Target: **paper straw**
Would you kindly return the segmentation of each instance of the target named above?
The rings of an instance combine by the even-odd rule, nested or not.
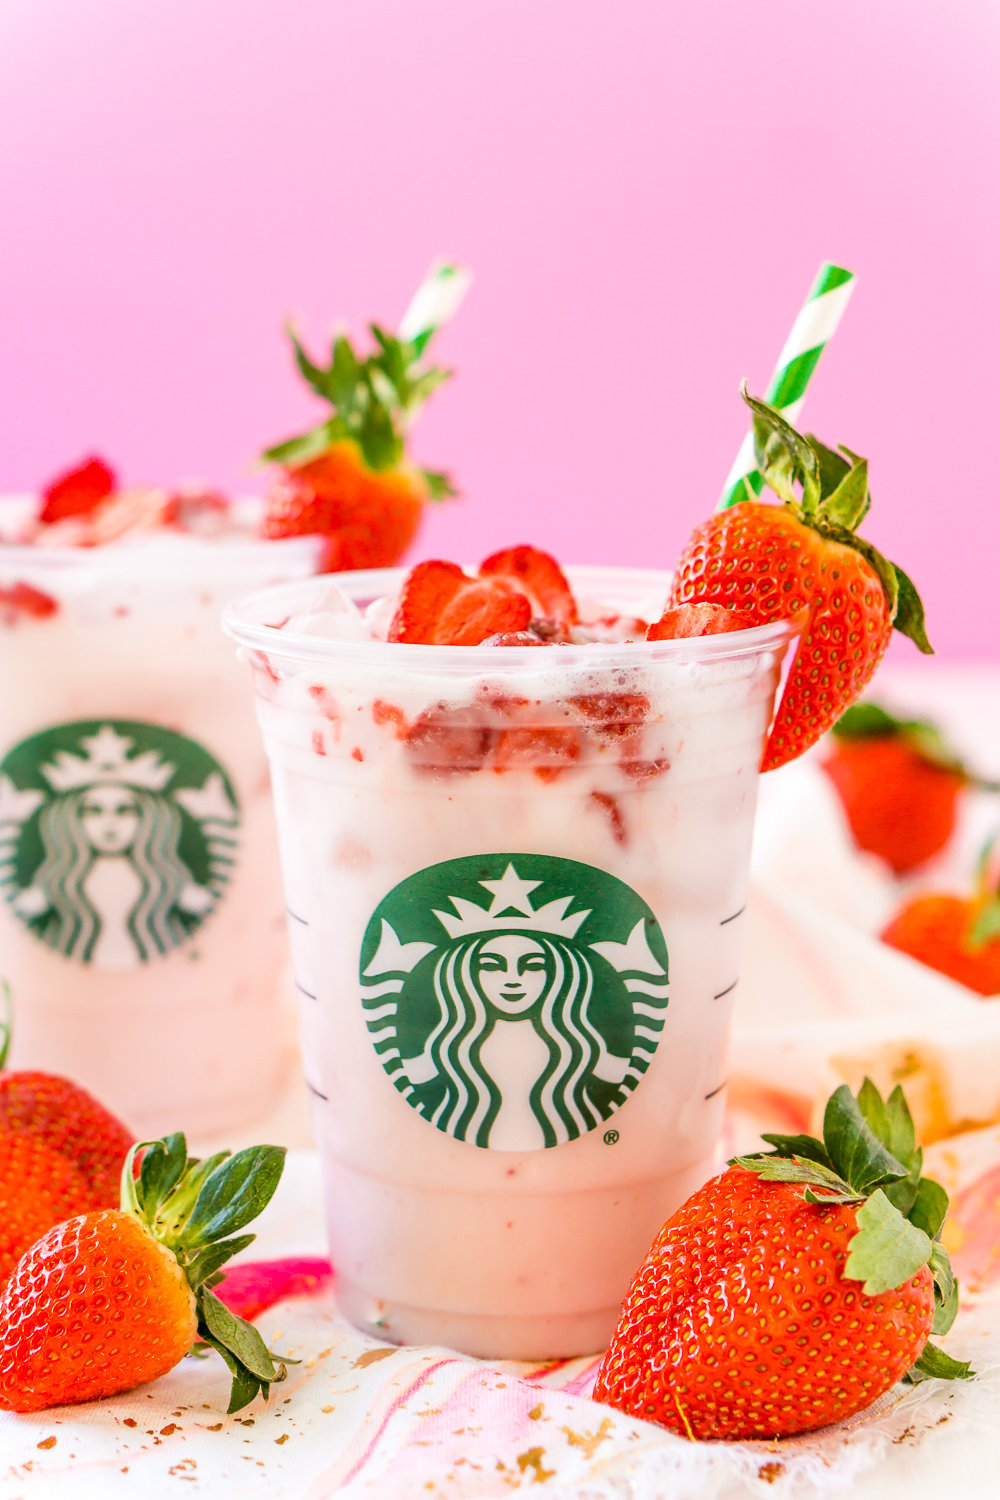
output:
[[[806,301],[795,320],[763,399],[794,424],[803,404],[808,383],[824,349],[838,326],[854,286],[854,273],[826,262],[821,268]],[[727,479],[717,510],[724,510],[745,499],[756,499],[765,485],[756,464],[752,426],[741,447]]]
[[[472,279],[469,270],[445,260],[438,260],[433,263],[426,277],[417,290],[398,326],[398,338],[416,345],[419,354],[437,331],[451,320],[464,298]]]

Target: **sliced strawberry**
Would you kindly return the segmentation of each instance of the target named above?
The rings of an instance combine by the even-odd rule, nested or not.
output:
[[[433,638],[436,644],[471,646],[480,644],[492,635],[522,632],[531,621],[532,609],[528,598],[505,579],[492,579],[469,583],[456,594],[441,612]]]
[[[480,769],[492,746],[495,737],[492,729],[476,717],[476,711],[468,708],[454,709],[441,702],[419,716],[405,733],[404,740],[413,764],[418,771],[435,775],[465,774]]]
[[[411,570],[404,581],[395,615],[390,623],[387,639],[391,642],[404,642],[414,644],[430,644],[435,642],[438,622],[444,609],[470,580],[456,564],[438,560],[432,560],[417,565]]]
[[[646,633],[646,638],[651,641],[700,637],[751,628],[756,622],[748,615],[710,603],[680,604],[666,610],[657,621],[650,625]]]
[[[613,837],[616,842],[623,845],[628,842],[628,834],[623,813],[618,799],[612,795],[601,791],[592,791],[591,797],[606,817]]]
[[[602,639],[610,641],[631,641],[645,638],[649,623],[640,617],[621,614],[610,614],[588,623],[587,629],[593,633],[599,632]]]
[[[557,621],[565,626],[576,624],[578,619],[577,605],[569,584],[559,565],[552,556],[529,545],[521,545],[495,552],[480,565],[480,577],[504,577],[510,580],[516,589],[528,595],[533,607],[532,614]]]
[[[91,457],[72,470],[59,476],[44,490],[38,520],[44,524],[49,524],[72,517],[89,513],[117,489],[116,475],[104,461],[96,457]]]
[[[219,1300],[237,1316],[250,1322],[278,1302],[293,1297],[322,1296],[332,1284],[334,1274],[330,1261],[317,1257],[293,1257],[274,1261],[244,1262],[226,1268],[215,1290]]]
[[[517,767],[529,768],[543,781],[553,781],[580,756],[580,739],[576,732],[570,729],[539,725],[506,730],[500,733],[496,745],[494,764],[498,773]]]
[[[167,491],[159,489],[142,489],[122,492],[110,497],[94,510],[91,522],[90,542],[94,545],[108,544],[134,532],[157,531],[176,525],[176,501]]]

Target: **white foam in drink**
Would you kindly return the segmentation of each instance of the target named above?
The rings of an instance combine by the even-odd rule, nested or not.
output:
[[[257,1116],[275,1091],[283,1062],[281,1003],[287,952],[266,765],[231,648],[218,631],[222,605],[246,589],[315,572],[317,541],[255,542],[235,530],[214,538],[152,530],[114,546],[0,545],[0,977],[10,983],[15,1009],[11,1065],[66,1074],[90,1089],[142,1136],[178,1129],[205,1135]]]
[[[343,596],[364,604],[397,590],[402,574],[350,575],[268,591],[231,609],[227,625],[255,667],[260,722],[271,763],[307,1073],[325,1171],[330,1242],[340,1308],[360,1327],[393,1341],[438,1342],[478,1355],[541,1358],[590,1352],[605,1345],[633,1272],[664,1219],[713,1171],[725,1100],[726,1060],[759,765],[789,626],[776,626],[693,640],[504,648],[412,646],[376,639],[389,609],[375,601],[365,621]],[[593,569],[573,572],[573,583],[619,610],[660,612],[666,576]]]

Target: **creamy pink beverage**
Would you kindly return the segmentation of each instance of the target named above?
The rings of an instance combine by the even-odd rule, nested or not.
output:
[[[387,644],[384,631],[402,573],[353,574],[270,590],[230,609],[226,625],[254,667],[260,723],[271,764],[307,1075],[325,1174],[329,1231],[340,1309],[361,1328],[392,1341],[444,1344],[476,1355],[540,1359],[590,1352],[605,1346],[632,1274],[662,1221],[714,1171],[725,1100],[727,1037],[736,984],[759,761],[791,626],[781,625],[680,642],[619,641],[601,619],[611,611],[656,618],[668,588],[662,573],[579,568],[569,574],[577,593],[596,598],[570,643],[547,648]]]
[[[210,497],[171,508],[172,524],[162,524],[164,494],[140,491],[114,498],[123,524],[95,546],[82,522],[32,527],[33,503],[5,501],[0,509],[0,977],[9,982],[14,1001],[12,1065],[65,1073],[91,1090],[142,1136],[180,1129],[202,1136],[259,1115],[274,1095],[289,1053],[283,1039],[287,951],[267,770],[243,683],[217,623],[225,602],[250,588],[315,572],[316,539],[271,543],[254,541],[254,507],[230,506]]]

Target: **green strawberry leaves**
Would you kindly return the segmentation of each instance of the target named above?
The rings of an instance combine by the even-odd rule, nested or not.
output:
[[[979,856],[976,881],[976,902],[974,918],[968,931],[966,940],[971,951],[980,950],[1000,937],[1000,887],[998,887],[995,857],[998,835],[993,835],[986,843]],[[991,790],[999,789],[995,783],[976,782],[978,786]]]
[[[932,1332],[939,1335],[948,1332],[954,1323],[958,1308],[958,1283],[951,1267],[950,1260],[947,1253],[939,1243],[933,1243],[929,1260],[937,1294],[934,1321],[932,1327]]]
[[[263,460],[294,468],[306,464],[339,440],[355,440],[368,467],[377,473],[394,469],[404,460],[407,434],[420,409],[441,384],[453,377],[453,370],[423,363],[423,355],[435,329],[425,329],[413,340],[400,337],[374,322],[368,326],[373,346],[367,354],[358,353],[347,335],[340,331],[332,341],[330,361],[325,367],[312,359],[291,327],[288,331],[298,372],[314,393],[332,406],[334,415],[306,432],[271,446],[262,454]],[[457,493],[447,473],[422,470],[430,499],[443,499]]]
[[[198,1338],[221,1354],[233,1377],[229,1412],[239,1410],[261,1393],[266,1400],[270,1384],[285,1379],[286,1367],[276,1360],[255,1328],[230,1312],[212,1291],[224,1263],[254,1242],[254,1234],[237,1234],[268,1205],[279,1183],[285,1161],[285,1148],[260,1144],[234,1154],[222,1152],[204,1159],[188,1158],[185,1135],[176,1133],[157,1141],[137,1143],[129,1153],[122,1171],[121,1208],[139,1219],[154,1238],[175,1256],[194,1294],[198,1313]],[[141,1153],[141,1167],[136,1175],[135,1167]]]
[[[914,1123],[900,1085],[885,1100],[867,1077],[855,1097],[847,1085],[837,1088],[825,1107],[822,1142],[810,1136],[769,1134],[762,1138],[773,1150],[737,1158],[734,1163],[769,1181],[804,1184],[806,1200],[819,1205],[838,1203],[856,1205],[857,1230],[850,1242],[844,1276],[862,1282],[865,1294],[874,1296],[901,1286],[926,1265],[930,1267],[935,1297],[934,1334],[946,1333],[953,1324],[958,1306],[958,1285],[939,1237],[949,1201],[941,1185],[921,1175],[923,1151],[917,1146]],[[910,1374],[915,1380],[946,1372],[942,1378],[964,1378],[970,1369],[928,1345]]]
[[[894,627],[909,637],[923,654],[933,653],[926,631],[922,601],[908,576],[856,532],[871,507],[867,461],[843,446],[838,454],[810,434],[799,433],[776,409],[749,394],[745,381],[741,388],[742,397],[751,410],[756,462],[765,482],[792,511],[802,523],[861,554],[879,577],[884,589]]]
[[[322,455],[334,442],[348,438],[348,427],[338,418],[334,418],[311,429],[307,432],[274,445],[263,452],[262,457],[266,461],[294,468]]]
[[[1000,895],[995,894],[981,904],[968,934],[969,948],[975,951],[983,948],[1000,937]]]

